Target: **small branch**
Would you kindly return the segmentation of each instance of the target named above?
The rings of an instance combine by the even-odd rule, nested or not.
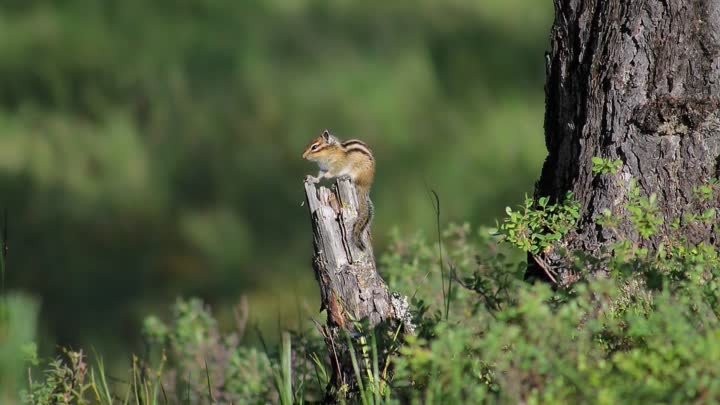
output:
[[[554,284],[558,284],[557,280],[556,279],[553,275],[554,272],[552,270],[548,264],[541,257],[537,255],[531,254],[531,255],[534,260],[543,270],[548,277]]]

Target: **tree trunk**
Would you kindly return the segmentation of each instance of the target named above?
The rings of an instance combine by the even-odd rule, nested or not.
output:
[[[693,198],[693,188],[720,175],[720,0],[555,0],[555,19],[551,35],[551,51],[546,55],[547,71],[545,133],[548,156],[536,187],[535,197],[546,196],[560,202],[569,190],[581,204],[582,214],[577,231],[567,237],[565,243],[570,249],[596,253],[604,246],[621,239],[642,243],[625,210],[628,203],[631,178],[645,195],[657,194],[658,207],[665,221],[647,245],[650,249],[671,236],[671,221],[699,208]],[[618,174],[592,174],[592,157],[623,161],[623,165]],[[605,209],[625,219],[613,232],[596,225],[596,219]],[[695,228],[689,237],[718,245],[712,226]],[[529,274],[542,276],[542,271],[530,267]]]
[[[314,247],[313,267],[321,291],[321,310],[325,309],[327,314],[327,325],[320,328],[328,348],[332,372],[324,403],[336,403],[340,398],[351,399],[357,392],[357,383],[350,355],[352,349],[347,342],[370,331],[357,329],[361,321],[371,329],[383,324],[396,329],[401,324],[405,333],[412,333],[413,329],[406,297],[389,292],[388,287],[377,272],[371,244],[367,244],[367,251],[361,251],[355,244],[350,242],[358,206],[355,187],[350,180],[338,180],[332,190],[322,187],[317,188],[312,182],[305,182],[306,196],[312,223]],[[370,241],[370,229],[366,230],[365,240]],[[359,361],[362,370],[361,375],[365,375],[363,362]],[[356,351],[361,343],[356,341],[353,345]],[[379,356],[382,364],[385,356]],[[380,370],[385,369],[381,363]]]

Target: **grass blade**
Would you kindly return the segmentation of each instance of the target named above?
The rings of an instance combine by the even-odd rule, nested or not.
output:
[[[208,366],[206,359],[203,359],[204,361],[205,370],[207,383],[208,392],[209,398],[212,404],[216,403],[215,402],[214,396],[212,390],[211,379]]]
[[[380,380],[379,369],[378,352],[376,335],[374,329],[371,333],[371,347],[370,347],[372,358],[372,367],[374,390],[374,394],[375,404],[380,404]]]
[[[348,349],[351,359],[351,361],[360,393],[362,403],[365,405],[370,405],[365,391],[362,377],[356,355],[354,346],[349,335],[350,334],[345,333],[346,341],[347,339]]]
[[[289,332],[283,332],[282,337],[282,354],[281,364],[283,376],[283,386],[285,395],[288,400],[287,404],[292,404],[293,395],[292,390],[292,363],[291,359],[292,355],[291,348],[291,338]]]

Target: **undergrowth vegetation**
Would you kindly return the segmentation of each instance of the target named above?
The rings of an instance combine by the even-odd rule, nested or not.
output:
[[[351,342],[356,352],[353,363],[361,390],[353,402],[368,404],[707,404],[720,402],[720,295],[718,251],[706,241],[692,242],[680,236],[684,227],[717,225],[714,208],[675,221],[678,237],[651,250],[625,240],[613,245],[605,255],[594,257],[567,252],[580,281],[566,288],[523,282],[525,253],[537,254],[564,235],[578,219],[578,206],[569,198],[560,204],[528,200],[516,211],[508,209],[508,216],[497,230],[473,229],[468,225],[451,225],[441,234],[442,258],[436,242],[421,235],[408,236],[393,232],[390,250],[379,259],[380,270],[391,288],[411,297],[418,332],[398,344],[383,331],[369,332]],[[91,362],[83,351],[69,351],[28,374],[29,386],[22,396],[30,404],[292,404],[319,403],[329,379],[328,353],[315,327],[283,333],[279,347],[249,347],[241,343],[246,331],[247,309],[236,310],[236,330],[223,332],[207,306],[196,299],[176,301],[171,319],[147,318],[143,332],[149,348],[144,359],[134,358],[127,375],[111,377],[105,374],[101,357],[93,355]],[[652,238],[658,220],[655,197],[632,192],[626,209],[641,238]],[[697,188],[699,202],[716,201],[720,194],[716,182]],[[610,229],[621,220],[607,211],[598,225]],[[587,269],[605,269],[604,278]],[[377,364],[390,364],[383,371]]]

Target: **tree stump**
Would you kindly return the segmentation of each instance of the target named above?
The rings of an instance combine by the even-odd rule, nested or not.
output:
[[[367,243],[367,251],[361,251],[352,241],[352,229],[357,218],[358,206],[355,187],[349,179],[338,179],[332,188],[320,187],[309,181],[305,181],[306,197],[312,224],[314,249],[313,266],[321,295],[321,310],[328,312],[326,325],[320,327],[328,348],[332,372],[331,379],[326,391],[325,403],[335,403],[342,397],[349,400],[357,391],[357,383],[351,360],[348,336],[355,337],[369,331],[361,331],[355,326],[362,322],[372,328],[384,325],[402,328],[404,333],[413,333],[413,328],[406,297],[390,293],[386,284],[377,272],[371,243]],[[370,231],[369,226],[364,237],[366,241],[370,241]]]

